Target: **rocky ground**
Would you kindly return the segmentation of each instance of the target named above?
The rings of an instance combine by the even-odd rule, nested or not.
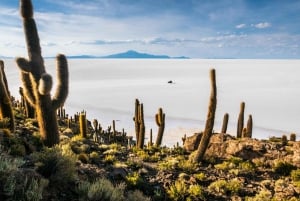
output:
[[[89,123],[88,138],[80,137],[78,126],[75,122],[70,128],[65,118],[59,117],[59,122],[61,134],[61,142],[59,146],[50,149],[44,147],[39,139],[39,131],[36,120],[25,118],[18,108],[15,108],[17,130],[13,133],[4,128],[5,122],[2,122],[0,132],[1,152],[0,157],[0,200],[20,200],[20,196],[27,200],[159,200],[249,200],[300,200],[300,142],[275,138],[264,140],[246,138],[236,139],[228,134],[214,134],[205,156],[205,160],[200,165],[188,161],[195,148],[196,141],[201,138],[201,134],[196,134],[186,140],[184,146],[177,146],[172,148],[147,146],[143,149],[137,149],[133,146],[128,146],[125,140],[118,143],[105,143],[96,141],[93,128]],[[106,133],[112,132],[108,129]]]

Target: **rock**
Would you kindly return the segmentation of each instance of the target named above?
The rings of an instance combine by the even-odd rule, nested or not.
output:
[[[279,200],[289,199],[295,195],[295,191],[293,185],[288,181],[281,179],[280,179],[275,182],[275,186],[274,190],[275,192],[274,197],[278,199]]]
[[[119,168],[114,168],[112,172],[110,174],[111,177],[117,180],[122,179],[126,179],[126,178],[128,174],[128,172],[125,168],[121,167],[117,167]]]
[[[183,146],[184,148],[187,152],[191,152],[195,151],[198,147],[201,139],[201,137],[203,133],[202,132],[200,133],[196,133],[192,136],[187,137],[185,141]]]

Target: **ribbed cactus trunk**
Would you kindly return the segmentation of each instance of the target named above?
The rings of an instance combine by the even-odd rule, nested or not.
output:
[[[216,80],[215,69],[212,69],[210,72],[211,89],[210,100],[208,108],[208,112],[206,122],[205,129],[201,138],[200,144],[199,145],[193,158],[192,157],[193,162],[197,162],[197,163],[203,160],[204,155],[208,146],[212,135],[214,124],[215,114],[217,103],[217,93]]]
[[[139,110],[140,104],[138,99],[136,99],[135,102],[135,117],[134,115],[133,120],[135,123],[135,127],[136,139],[137,144],[139,139],[140,126],[140,122],[138,121],[139,117]]]
[[[161,145],[164,131],[165,127],[165,112],[164,114],[162,108],[159,108],[158,112],[155,116],[156,124],[157,124],[159,128],[158,129],[158,133],[157,135],[156,142],[155,146],[159,147]]]
[[[242,134],[244,126],[244,114],[245,106],[245,102],[242,102],[240,105],[240,111],[238,119],[237,130],[237,138],[241,138],[242,136]]]
[[[16,61],[21,71],[21,75],[25,96],[29,103],[35,108],[40,131],[41,136],[43,141],[46,146],[51,147],[59,143],[59,135],[56,111],[65,102],[68,92],[68,67],[66,57],[63,55],[57,55],[57,86],[56,93],[52,99],[50,93],[52,86],[52,77],[46,73],[43,58],[41,54],[41,50],[38,33],[33,15],[33,8],[31,0],[20,0],[20,10],[23,21],[26,42],[29,59],[21,58],[17,58]]]
[[[80,129],[80,134],[82,138],[87,138],[87,125],[86,114],[83,112],[82,112],[79,117],[79,123],[80,127],[79,125]]]
[[[145,133],[145,126],[144,119],[143,104],[140,104],[139,107],[139,112],[138,119],[140,127],[138,128],[140,129],[139,132],[138,141],[138,145],[137,143],[138,148],[143,149],[144,145]]]
[[[9,128],[11,132],[14,132],[15,130],[15,123],[12,105],[11,100],[9,93],[8,86],[5,73],[4,70],[4,65],[3,61],[0,61],[0,119],[7,118],[9,118]]]
[[[248,116],[247,127],[247,137],[252,138],[253,123],[252,115],[250,115]]]
[[[222,127],[221,132],[222,133],[226,133],[227,131],[228,124],[229,118],[229,114],[227,113],[225,113],[223,119]]]

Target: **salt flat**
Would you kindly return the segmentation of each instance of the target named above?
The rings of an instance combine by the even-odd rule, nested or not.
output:
[[[89,119],[97,118],[105,129],[113,119],[117,120],[117,127],[120,131],[123,127],[130,135],[134,135],[134,123],[132,119],[134,110],[134,102],[137,97],[144,105],[147,136],[151,127],[156,134],[157,127],[154,121],[154,116],[160,106],[166,114],[166,128],[163,143],[170,146],[181,141],[181,137],[186,133],[190,135],[194,132],[203,130],[207,112],[210,86],[209,79],[209,68],[215,68],[217,73],[218,101],[216,115],[215,131],[219,131],[224,113],[229,113],[229,132],[235,135],[240,102],[246,102],[245,117],[246,122],[249,114],[252,114],[254,125],[253,137],[260,138],[267,138],[274,135],[290,134],[291,132],[300,133],[300,60],[225,60],[181,59],[73,59],[69,61],[70,79],[70,91],[65,106],[67,113],[73,114],[82,110],[86,110]],[[13,60],[7,59],[4,64],[11,92],[14,96],[19,97],[18,92],[20,84],[19,71]],[[46,70],[55,78],[55,59],[46,59]],[[173,80],[173,84],[167,84],[169,80]]]

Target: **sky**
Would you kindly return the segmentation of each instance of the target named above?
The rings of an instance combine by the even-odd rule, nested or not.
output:
[[[43,55],[48,56],[54,56],[58,53],[63,53],[68,56],[81,55],[88,55],[101,56],[133,50],[145,53],[174,56],[186,56],[192,58],[226,58],[249,59],[300,59],[300,0],[294,0],[66,0],[62,1],[44,0],[33,0],[35,12],[35,19],[38,27]],[[19,0],[0,0],[0,56],[16,57],[26,55],[26,49],[21,19],[19,13]]]

